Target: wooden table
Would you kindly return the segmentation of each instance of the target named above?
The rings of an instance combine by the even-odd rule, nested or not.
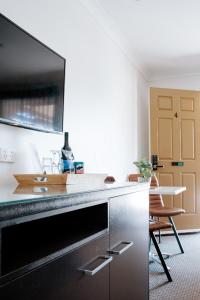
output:
[[[158,186],[160,187],[151,188],[150,187],[149,194],[153,194],[156,195],[154,194],[166,195],[170,195],[174,196],[179,194],[185,191],[186,191],[186,187],[176,186]]]

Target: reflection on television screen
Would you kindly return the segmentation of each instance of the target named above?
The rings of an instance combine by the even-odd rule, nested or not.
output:
[[[32,37],[0,14],[0,103],[0,121],[6,123],[44,131],[57,132],[62,132],[63,128],[64,89],[65,69],[65,59],[60,56]]]

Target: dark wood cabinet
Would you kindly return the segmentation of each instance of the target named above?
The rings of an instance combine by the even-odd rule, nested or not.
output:
[[[84,274],[80,269],[85,268],[92,262],[96,267],[103,263],[98,258],[105,255],[107,256],[107,251],[109,244],[108,235],[97,239],[52,262],[22,277],[17,279],[1,288],[0,291],[0,299],[5,300],[13,300],[17,299],[24,300],[64,300],[68,299],[73,300],[109,300],[109,263],[98,272],[92,276]]]
[[[1,255],[0,266],[0,299],[5,300],[85,300],[148,300],[148,189],[135,192],[121,194],[105,198],[97,203],[92,202],[81,208],[75,207],[59,213],[51,211],[49,215],[45,214],[28,221],[19,219],[11,224],[6,223],[1,227],[0,250]]]
[[[110,252],[113,256],[113,260],[110,266],[110,300],[134,300],[132,299],[141,300],[148,299],[148,205],[147,200],[149,198],[142,193],[141,192],[121,196],[110,199]]]

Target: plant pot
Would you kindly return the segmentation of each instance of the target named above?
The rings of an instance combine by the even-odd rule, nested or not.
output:
[[[151,180],[151,177],[147,178],[142,177],[138,177],[138,182],[141,183],[142,183],[146,182],[150,184]]]

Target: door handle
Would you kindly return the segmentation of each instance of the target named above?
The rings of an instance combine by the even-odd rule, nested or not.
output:
[[[120,242],[117,246],[116,245],[113,249],[109,250],[108,251],[109,254],[118,255],[120,255],[129,249],[134,243],[131,241],[124,241]],[[124,245],[125,246],[121,249],[117,250],[118,247],[119,249],[120,245]]]
[[[157,169],[158,168],[164,168],[164,165],[159,165],[158,162],[158,155],[152,155],[151,157],[152,167],[155,172]]]
[[[164,168],[164,165],[159,165],[156,164],[152,165],[153,170],[155,171],[159,168]]]
[[[107,265],[113,260],[113,257],[111,256],[100,256],[96,258],[103,260],[101,259],[105,260],[96,267],[97,268],[91,269],[86,267],[78,269],[81,271],[85,274],[89,276],[93,276],[97,273]],[[93,261],[94,262],[96,259]],[[91,261],[90,264],[92,263]]]

